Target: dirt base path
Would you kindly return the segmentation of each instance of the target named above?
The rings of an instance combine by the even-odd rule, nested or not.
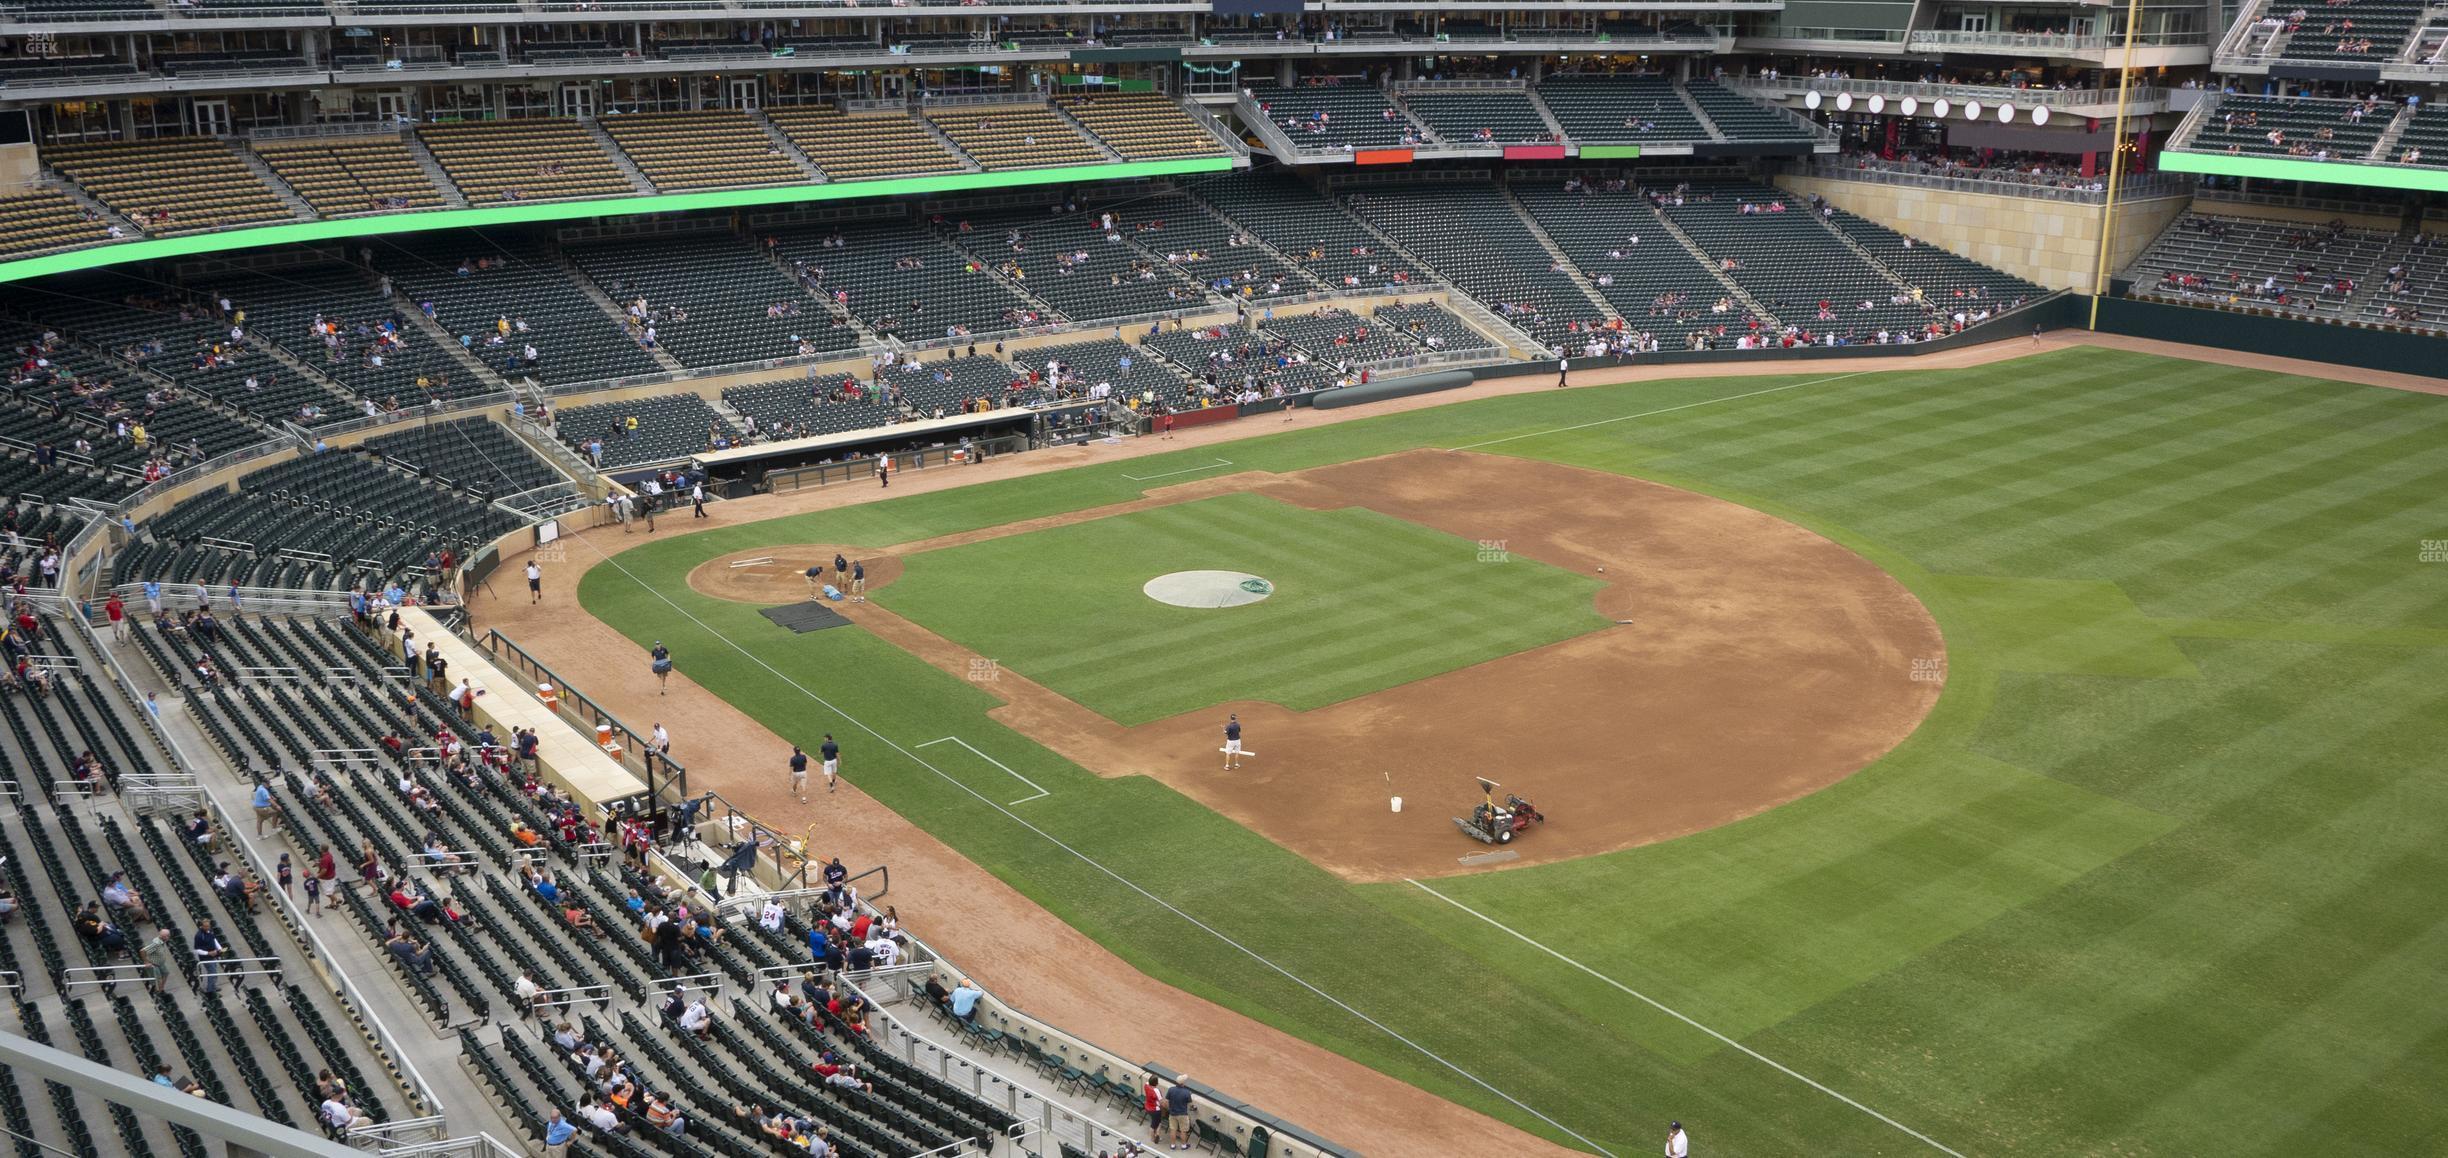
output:
[[[1552,862],[1650,843],[1722,825],[1825,787],[1869,764],[1912,732],[1938,698],[1945,646],[1933,618],[1898,581],[1826,538],[1739,505],[1618,475],[1488,455],[1422,450],[1282,475],[1250,472],[1173,488],[1133,502],[894,546],[877,555],[897,576],[901,559],[921,552],[1241,490],[1317,510],[1363,507],[1471,540],[1502,540],[1505,552],[1608,581],[1595,605],[1616,626],[1306,712],[1248,700],[1126,728],[1008,668],[983,689],[1006,702],[989,715],[1102,776],[1151,775],[1350,881],[1377,882]],[[1485,775],[1538,802],[1550,821],[1491,860],[1448,819],[1476,802],[1473,776]],[[833,605],[858,624],[954,676],[970,672],[975,653],[873,603]],[[765,604],[806,597],[793,569],[782,586],[758,581],[760,551],[696,567],[690,585],[707,594]],[[1238,713],[1257,756],[1226,773],[1215,750],[1224,713]],[[820,549],[774,548],[775,565],[832,555]]]
[[[592,673],[585,691],[628,719],[674,722],[692,774],[780,827],[822,819],[853,860],[905,868],[895,893],[920,933],[1017,1006],[1126,1055],[1168,1060],[1212,1084],[1362,1151],[1378,1154],[1442,1154],[1467,1149],[1524,1158],[1577,1154],[1146,976],[952,849],[851,786],[811,806],[792,800],[778,753],[787,748],[760,724],[678,673],[660,698],[637,645],[578,609],[576,587],[582,572],[650,536],[605,526],[563,537],[570,563],[545,567],[543,604],[475,592],[469,606],[481,628],[499,628],[551,667]],[[979,465],[896,474],[890,491],[854,484],[712,504],[696,526],[723,526],[1247,438],[1290,427],[1322,426],[1479,398],[1549,390],[1552,380],[1532,375],[1365,406],[1191,428],[1171,440],[1139,439],[1118,447],[1086,446],[999,457]],[[2278,362],[2204,348],[2059,331],[2036,343],[2012,340],[1887,362],[1632,366],[1575,373],[1575,386],[1676,379],[1935,369],[1985,365],[2047,350],[2093,345],[2254,367]],[[2307,362],[2304,373],[2373,385],[2421,389],[2403,376]]]

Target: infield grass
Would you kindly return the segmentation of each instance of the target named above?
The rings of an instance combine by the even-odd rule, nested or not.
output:
[[[1600,583],[1530,559],[1502,568],[1482,565],[1476,543],[1364,509],[1309,510],[1254,494],[1232,494],[909,555],[901,577],[875,594],[875,601],[1114,720],[1131,726],[1234,700],[1262,700],[1296,710],[1318,707],[1575,636],[1608,624],[1592,605]],[[1141,592],[1147,580],[1170,572],[1203,569],[1258,573],[1275,586],[1267,599],[1234,608],[1200,609],[1165,605]]]
[[[1885,759],[1833,788],[1711,833],[1576,862],[1426,882],[1440,893],[1968,1155],[2430,1155],[2448,1147],[2448,566],[2424,545],[2448,540],[2448,400],[2214,365],[2079,348],[1976,369],[1788,378],[1661,382],[1490,399],[1237,442],[1226,452],[1240,468],[1285,471],[1401,450],[1524,435],[1491,450],[1638,475],[1751,504],[1827,534],[1889,569],[1929,604],[1949,639],[1948,689],[1920,731]],[[855,742],[861,785],[1150,973],[1532,1130],[1627,1155],[1653,1153],[1666,1119],[1681,1117],[1706,1155],[1931,1154],[1931,1148],[1409,884],[1349,886],[1151,780],[1095,778],[986,718],[992,699],[851,627],[783,640],[749,608],[694,595],[682,580],[694,563],[762,543],[903,541],[1138,498],[1140,475],[1204,462],[1207,448],[664,540],[589,571],[580,591],[588,609],[639,639],[666,639],[687,673],[799,742],[829,730]],[[957,734],[1053,792],[1060,806],[1018,815],[892,746]],[[816,686],[869,733],[774,677]],[[1236,940],[1226,945],[1146,894]]]

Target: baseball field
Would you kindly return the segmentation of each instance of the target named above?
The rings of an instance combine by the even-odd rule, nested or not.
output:
[[[637,643],[664,641],[687,676],[792,743],[841,736],[854,783],[1150,975],[1569,1147],[1650,1154],[1670,1117],[1708,1154],[2440,1154],[2448,1142],[2448,524],[2448,398],[2097,349],[2070,349],[1977,368],[1651,382],[1489,398],[674,536],[629,547],[579,581],[584,608]],[[850,625],[794,636],[756,606],[806,597],[798,569],[839,552],[871,562],[872,603],[840,605]],[[1476,774],[1534,798],[1551,818],[1491,859],[1447,820],[1477,801]],[[1174,607],[1142,591],[1152,578],[1206,569],[1263,578],[1264,597],[1232,607]],[[1248,765],[1227,773],[1216,750],[1228,711],[1247,722]]]

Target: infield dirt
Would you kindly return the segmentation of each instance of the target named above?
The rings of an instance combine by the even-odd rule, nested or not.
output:
[[[1938,699],[1945,644],[1931,615],[1899,582],[1853,552],[1802,528],[1738,504],[1619,475],[1485,454],[1421,450],[1283,475],[1248,472],[1155,490],[1139,501],[880,548],[767,547],[699,565],[688,579],[703,594],[761,604],[806,597],[799,570],[835,552],[868,559],[871,591],[918,553],[1237,491],[1314,509],[1366,508],[1490,546],[1490,566],[1520,556],[1605,580],[1596,609],[1615,626],[1306,712],[1245,700],[1126,728],[1007,668],[982,689],[1006,702],[989,715],[1102,776],[1151,775],[1348,880],[1372,882],[1486,870],[1461,859],[1487,851],[1449,821],[1476,801],[1475,775],[1536,800],[1550,821],[1509,846],[1508,867],[1594,855],[1719,826],[1823,788],[1864,767],[1905,738]],[[857,624],[955,676],[971,672],[976,653],[877,604],[835,604]],[[1255,757],[1227,773],[1217,753],[1226,712],[1239,714]],[[730,564],[765,554],[776,562],[756,568]]]

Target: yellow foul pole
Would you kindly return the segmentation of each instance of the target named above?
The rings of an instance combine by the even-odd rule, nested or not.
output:
[[[2087,327],[2096,332],[2100,301],[2109,289],[2109,265],[2114,233],[2115,210],[2120,188],[2133,70],[2133,56],[2141,15],[2141,0],[2129,0],[2119,76],[2118,97],[2105,198],[2102,207],[2094,285]]]

